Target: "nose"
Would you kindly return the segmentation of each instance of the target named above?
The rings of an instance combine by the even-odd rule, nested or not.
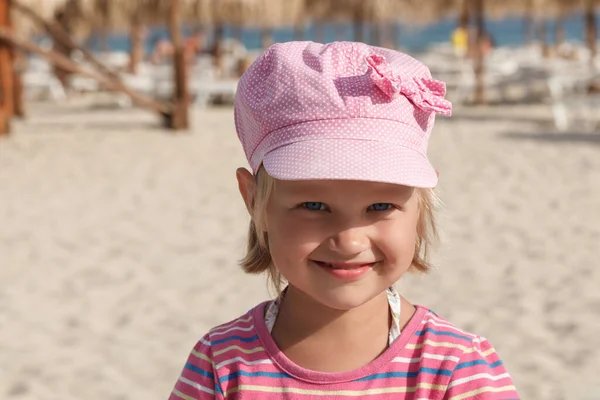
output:
[[[346,258],[350,258],[362,253],[370,248],[371,244],[366,227],[352,227],[350,228],[344,229],[337,232],[330,237],[328,241],[328,246],[331,251],[334,252],[340,256]]]

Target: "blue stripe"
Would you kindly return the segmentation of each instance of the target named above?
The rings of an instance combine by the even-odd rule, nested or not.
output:
[[[487,365],[491,368],[494,368],[502,365],[502,361],[500,360],[490,364],[485,360],[476,360],[472,361],[458,364],[455,369],[457,370],[477,365]]]
[[[219,382],[223,383],[236,378],[240,376],[249,377],[258,377],[281,378],[291,378],[293,377],[286,373],[261,372],[254,372],[238,371],[219,378]]]
[[[251,336],[253,337],[245,338],[240,336],[234,335],[221,339],[212,341],[212,345],[220,344],[223,343],[234,340],[238,340],[243,342],[248,343],[252,342],[258,339],[258,335]]]
[[[411,372],[396,372],[373,374],[357,380],[356,382],[376,380],[376,379],[397,378],[415,378],[421,373],[430,374],[440,376],[451,376],[453,371],[442,369],[420,368],[419,371]],[[238,371],[219,378],[219,382],[223,383],[241,376],[252,378],[253,377],[285,378],[294,378],[286,373],[260,372],[255,372]]]
[[[210,379],[214,379],[214,377],[213,373],[206,371],[193,365],[189,363],[185,363],[185,368],[196,373],[197,373]]]
[[[453,371],[442,369],[425,368],[421,368],[417,371],[413,372],[396,372],[382,373],[370,375],[355,381],[367,381],[379,379],[394,378],[416,378],[421,373],[431,374],[441,376],[451,376]]]
[[[466,336],[460,335],[452,332],[446,331],[438,331],[431,328],[425,328],[427,329],[417,331],[415,334],[418,336],[423,336],[426,332],[432,333],[436,335],[443,336],[448,336],[457,338],[465,340],[471,342],[473,338]]]
[[[219,382],[217,381],[215,385],[216,390],[219,394],[223,395],[224,394]]]

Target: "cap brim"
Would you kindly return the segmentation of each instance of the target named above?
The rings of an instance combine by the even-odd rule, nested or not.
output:
[[[265,154],[262,164],[267,172],[273,177],[280,180],[357,180],[389,183],[421,188],[434,188],[437,184],[437,174],[425,156],[417,151],[394,143],[372,140],[348,139],[315,139],[300,141],[279,147]]]

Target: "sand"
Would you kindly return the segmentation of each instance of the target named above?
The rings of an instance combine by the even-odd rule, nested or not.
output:
[[[192,132],[173,135],[158,129],[155,117],[140,110],[97,110],[84,103],[30,105],[28,119],[14,123],[12,136],[0,140],[0,398],[9,400],[96,399],[166,399],[192,346],[210,327],[234,318],[268,296],[264,278],[245,276],[235,264],[243,252],[248,218],[237,191],[234,173],[245,161],[233,129],[231,108],[194,110]],[[524,399],[600,399],[600,338],[600,134],[580,132],[555,133],[548,125],[548,109],[542,105],[462,110],[451,120],[440,120],[430,146],[431,159],[441,173],[439,193],[445,204],[439,216],[443,237],[432,258],[438,267],[428,276],[407,276],[398,287],[411,301],[426,305],[463,328],[487,337],[500,353]]]

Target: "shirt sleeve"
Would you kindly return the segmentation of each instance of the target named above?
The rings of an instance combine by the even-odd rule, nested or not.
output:
[[[211,348],[211,343],[207,334],[196,344],[192,350],[168,400],[220,400],[224,399],[215,370]]]
[[[495,350],[488,341],[479,337],[475,337],[470,347],[466,349],[455,368],[447,388],[445,399],[450,400],[472,399],[487,400],[518,400],[519,396],[511,378]]]

